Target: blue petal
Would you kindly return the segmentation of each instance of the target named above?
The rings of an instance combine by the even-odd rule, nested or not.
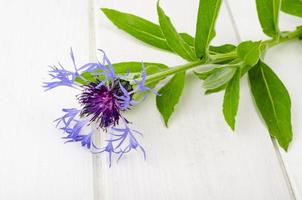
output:
[[[62,109],[65,114],[61,117],[53,121],[58,123],[56,125],[57,128],[59,124],[63,123],[64,127],[69,127],[69,126],[72,121],[75,121],[75,118],[80,112],[81,111],[75,108],[73,108],[67,109],[66,108]]]

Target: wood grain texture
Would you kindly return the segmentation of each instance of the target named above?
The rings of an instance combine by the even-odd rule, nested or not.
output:
[[[133,200],[150,199],[168,200],[225,199],[281,199],[291,199],[280,165],[270,138],[257,116],[250,97],[246,79],[242,82],[241,87],[242,91],[237,122],[237,130],[233,134],[224,121],[221,108],[223,97],[222,93],[205,96],[201,87],[201,82],[192,76],[188,76],[183,97],[176,109],[175,114],[171,119],[169,129],[165,128],[159,114],[156,109],[154,96],[150,98],[141,105],[127,114],[128,119],[134,122],[135,126],[144,133],[143,143],[147,151],[147,158],[146,162],[138,152],[131,153],[110,168],[106,167],[107,163],[104,156],[99,157],[100,168],[105,188],[96,187],[95,190],[100,190],[104,194],[103,199],[110,200],[129,199]],[[151,47],[136,40],[114,27],[97,8],[108,7],[135,14],[151,20],[157,23],[156,0],[141,1],[137,0],[105,0],[95,1],[96,39],[96,47],[104,49],[107,53],[112,62],[127,61],[146,61],[161,62],[171,66],[185,63],[185,61],[175,56]],[[193,0],[185,1],[166,0],[161,2],[162,7],[169,16],[178,30],[194,33],[195,21],[198,5],[198,1]],[[223,3],[216,30],[218,36],[213,40],[214,44],[233,43],[239,43],[229,15]]]
[[[249,94],[249,90],[246,79],[241,84],[241,95],[237,120],[236,133],[232,132],[224,121],[222,111],[223,93],[205,96],[201,87],[201,82],[191,75],[187,77],[184,95],[171,119],[169,129],[165,128],[155,105],[155,97],[151,98],[126,115],[144,135],[143,143],[147,151],[147,161],[137,152],[133,152],[108,169],[107,158],[102,155],[92,156],[77,144],[63,145],[60,133],[51,122],[61,114],[61,107],[78,106],[74,96],[78,92],[63,88],[44,94],[40,83],[47,80],[47,65],[59,62],[70,66],[69,47],[73,47],[78,62],[83,63],[95,58],[95,48],[101,48],[105,50],[112,62],[129,61],[142,61],[160,62],[172,66],[187,62],[178,57],[151,47],[136,40],[114,27],[99,10],[100,7],[109,7],[136,14],[157,23],[156,0],[103,0],[75,1],[1,0],[0,5],[0,65],[1,69],[0,78],[1,87],[0,98],[0,199],[67,200],[93,199],[98,200],[157,200],[238,199],[281,199],[302,199],[302,160],[301,156],[302,146],[301,127],[302,111],[302,96],[300,82],[302,42],[293,42],[274,48],[267,53],[265,60],[276,72],[286,85],[292,98],[294,139],[287,154],[277,148],[271,140],[264,126],[258,117]],[[254,0],[228,0],[231,13],[227,11],[225,1],[217,22],[215,44],[238,43],[240,38],[255,40],[265,38],[258,23]],[[160,3],[179,31],[186,31],[194,36],[198,1],[165,0]],[[281,29],[293,29],[295,25],[301,24],[302,20],[282,14],[280,19]]]
[[[88,4],[84,1],[63,0],[65,1],[13,0],[6,1],[2,0],[0,4],[0,22],[1,26],[0,37],[0,52],[1,56],[0,63],[1,70],[0,77],[1,89],[0,98],[1,120],[0,131],[0,199],[7,199],[16,200],[27,199],[36,200],[40,199],[47,200],[75,200],[92,199],[92,162],[91,155],[78,144],[65,144],[60,131],[54,127],[53,120],[62,115],[62,107],[76,106],[75,95],[76,93],[67,88],[58,89],[48,93],[43,93],[42,82],[48,80],[48,65],[55,64],[60,60],[64,66],[72,65],[69,55],[70,48],[72,45],[79,63],[87,62],[89,58]]]
[[[302,50],[302,41],[293,41],[288,43],[280,45],[268,51],[265,57],[266,63],[273,68],[273,69],[283,82],[287,88],[290,94],[292,103],[292,120],[294,136],[291,144],[287,153],[275,145],[276,149],[276,154],[281,157],[278,158],[283,169],[284,176],[288,179],[288,186],[289,190],[292,190],[292,198],[302,199],[302,159],[301,155],[302,147],[302,136],[301,138],[302,128],[301,124],[302,116],[302,104],[301,76],[301,68],[302,58],[301,54]],[[243,41],[244,40],[251,39],[258,40],[264,37],[256,17],[256,8],[253,0],[244,1],[234,0],[228,0],[238,31]],[[300,18],[281,13],[279,21],[280,25],[280,30],[294,30],[295,27],[302,24],[302,19]],[[259,131],[267,134],[267,132],[264,125]]]

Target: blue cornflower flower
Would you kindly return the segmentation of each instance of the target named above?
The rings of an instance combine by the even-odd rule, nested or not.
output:
[[[55,121],[65,135],[66,143],[73,142],[80,142],[82,146],[90,150],[94,153],[107,153],[109,160],[109,166],[111,166],[112,158],[113,154],[117,155],[118,159],[133,149],[142,151],[145,159],[146,155],[144,148],[139,143],[135,136],[143,134],[135,130],[130,129],[128,120],[122,115],[124,111],[128,110],[139,103],[133,100],[133,94],[141,92],[150,91],[156,93],[145,85],[146,77],[146,71],[142,63],[141,81],[133,80],[137,87],[130,84],[129,79],[129,73],[126,75],[117,75],[114,70],[113,66],[103,50],[98,50],[102,55],[102,59],[95,62],[85,64],[79,67],[77,65],[71,48],[70,56],[73,64],[74,70],[70,71],[66,69],[59,63],[59,68],[54,66],[50,72],[52,78],[52,82],[45,82],[43,87],[49,90],[61,86],[66,86],[79,89],[83,92],[77,98],[82,108],[80,109],[73,108],[67,109],[63,109],[64,115]],[[96,123],[98,128],[101,128],[108,135],[107,144],[103,147],[98,147],[92,143],[92,134],[96,134],[90,126],[91,123]],[[85,72],[89,72],[94,77],[96,81],[90,82],[80,75]],[[85,85],[81,85],[74,80],[78,77],[85,81]]]

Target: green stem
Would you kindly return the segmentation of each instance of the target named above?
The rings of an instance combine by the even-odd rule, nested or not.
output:
[[[151,83],[151,82],[159,80],[164,78],[170,75],[190,69],[205,63],[204,60],[199,60],[197,61],[192,62],[182,65],[176,66],[167,70],[160,72],[147,76],[146,81],[146,83]]]
[[[170,68],[167,70],[153,74],[148,76],[146,80],[146,84],[149,83],[160,80],[168,76],[194,68],[195,68],[202,65],[209,64],[214,64],[229,60],[235,59],[237,55],[236,52],[229,52],[231,53],[217,55],[213,56],[210,61],[200,60],[199,60],[182,65],[177,66]]]
[[[212,55],[209,58],[209,60],[200,60],[177,66],[170,68],[167,70],[163,71],[147,76],[146,80],[146,84],[163,79],[171,75],[191,69],[196,68],[202,65],[212,64],[216,64],[238,58],[236,51],[235,51],[228,53],[224,54]],[[261,48],[265,50],[266,49],[273,47],[277,45],[297,38],[302,37],[302,28],[297,28],[297,30],[290,32],[284,33],[284,36],[282,36],[278,39],[274,39],[266,40],[261,43]],[[138,81],[142,79],[137,79]]]
[[[274,39],[264,41],[262,42],[262,46],[267,46],[265,47],[270,48],[282,43],[284,43],[294,39],[302,37],[302,28],[297,28],[295,31],[291,32],[284,33],[284,36],[280,37],[279,40],[272,40]]]

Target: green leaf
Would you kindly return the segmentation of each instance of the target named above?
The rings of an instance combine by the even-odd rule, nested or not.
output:
[[[204,89],[208,90],[212,90],[220,87],[227,83],[228,83],[233,76],[236,70],[236,68],[228,67],[223,67],[225,68],[221,68],[206,78],[203,84]]]
[[[298,31],[302,31],[302,26],[297,26],[296,29]],[[302,36],[301,36],[297,39],[302,40]]]
[[[160,26],[145,19],[132,14],[128,13],[121,12],[113,9],[106,8],[102,8],[103,13],[105,14],[110,21],[120,29],[126,32],[136,38],[148,44],[156,47],[161,49],[173,52],[173,51],[168,45],[166,39],[162,33]],[[181,38],[191,46],[194,47],[194,38],[186,33],[180,33]]]
[[[190,35],[186,33],[179,33],[179,34],[184,41],[192,48],[194,48],[194,39],[195,41],[194,37],[193,37]]]
[[[233,68],[235,69],[235,66],[233,65],[237,64],[237,68],[240,68],[241,73],[241,77],[243,77],[253,66],[246,65],[245,63],[236,63],[239,62],[235,60],[230,62],[224,64],[228,64],[230,65],[225,67]],[[194,71],[194,75],[198,77],[198,78],[202,80],[206,80],[208,77],[223,69],[224,67],[215,67],[217,68],[213,68],[207,71],[201,72]],[[219,92],[223,90],[227,87],[229,81],[225,80],[224,83],[218,85],[221,85],[217,87],[212,89],[207,89],[205,93],[206,95]],[[221,72],[217,73],[219,74]],[[214,75],[212,76],[217,76],[215,75]]]
[[[205,92],[206,96],[207,95],[219,92],[224,90],[227,86],[228,82],[227,82],[222,85],[216,88],[207,90]]]
[[[216,72],[221,70],[221,68],[217,67],[218,68],[214,68],[207,71],[201,72],[194,71],[194,75],[196,75],[199,79],[204,80],[205,80],[211,75]]]
[[[249,71],[249,78],[251,90],[256,104],[258,109],[268,128],[269,132],[272,137],[276,138],[279,144],[283,149],[287,151],[288,146],[292,139],[291,112],[291,102],[290,97],[286,88],[279,78],[277,76],[266,64],[259,60],[259,63]]]
[[[256,1],[258,16],[260,22],[264,33],[269,36],[274,38],[279,36],[278,19],[279,12],[281,4],[281,0],[256,0]]]
[[[232,53],[230,52],[236,53],[236,46],[231,44],[224,44],[226,45],[214,46],[210,46],[209,49],[209,53],[212,55],[217,55],[221,54]],[[233,61],[233,59],[229,59],[231,60],[226,60],[217,62],[217,64],[227,64]]]
[[[238,59],[227,62],[223,65],[225,66],[219,66],[211,69],[207,71],[201,71],[203,72],[198,71],[194,71],[194,75],[198,77],[198,78],[202,80],[206,80],[204,84],[206,84],[206,88],[205,94],[210,94],[222,91],[223,90],[227,87],[228,83],[237,69],[241,69],[241,77],[251,69],[251,67],[242,62]]]
[[[157,10],[159,19],[159,23],[162,31],[170,48],[180,56],[185,59],[189,61],[192,61],[197,60],[196,56],[191,48],[182,38],[177,32],[169,18],[169,17],[166,16],[164,12],[159,5],[159,1],[157,5]]]
[[[302,17],[302,1],[300,0],[282,0],[281,9],[283,12],[300,17]]]
[[[97,77],[92,75],[91,72],[86,72],[82,73],[79,77],[78,75],[75,79],[75,82],[81,85],[86,85],[88,81],[89,82],[94,82],[98,81],[96,79]],[[98,79],[100,77],[100,80],[101,80],[104,78],[102,77],[99,76],[98,75]]]
[[[235,73],[232,79],[231,79],[227,85],[225,92],[223,106],[223,111],[224,117],[229,126],[234,130],[235,126],[235,118],[237,114],[239,102],[240,82],[241,75],[240,72],[240,68],[238,68]]]
[[[237,48],[237,53],[238,57],[242,59],[246,64],[252,66],[256,65],[259,59],[260,55],[260,46],[261,42],[260,41],[258,42],[246,41],[241,43],[240,43]]]
[[[242,64],[241,71],[241,76],[243,76],[250,70],[255,66],[252,66],[244,64],[243,66]]]
[[[226,83],[225,83],[222,85],[214,89],[206,90],[205,94],[207,95],[210,94],[219,92],[223,90],[227,87],[228,83],[227,81]],[[251,66],[244,64],[243,64],[240,66],[239,67],[241,71],[241,77],[242,77],[253,67],[255,66]],[[220,68],[214,68],[213,71],[215,71]]]
[[[219,9],[221,4],[221,0],[200,0],[199,2],[199,6],[197,20],[195,39],[195,52],[197,57],[200,58],[208,55],[208,48],[211,40],[212,40],[215,35],[215,25],[216,19],[218,15]]]
[[[117,75],[121,75],[126,74],[129,72],[130,74],[135,73],[139,74],[141,72],[142,68],[142,62],[120,62],[122,63],[118,63],[112,64],[114,70]],[[97,72],[101,72],[101,70],[95,70],[91,72],[85,72],[80,75],[86,79],[84,80],[81,77],[76,77],[75,82],[76,82],[83,85],[87,84],[87,82],[85,80],[91,81],[89,82],[95,82],[98,77],[98,79],[102,80],[103,78],[99,76],[97,77],[95,75],[92,74],[95,74]],[[152,63],[144,62],[144,65],[146,69],[147,75],[149,75],[158,72],[158,70],[164,70],[169,68],[166,65],[158,63]]]
[[[163,118],[166,126],[168,126],[168,122],[172,114],[177,103],[178,103],[182,93],[184,87],[185,81],[185,72],[180,72],[173,76],[171,80],[157,92],[161,95],[156,97],[156,103],[157,107]]]
[[[164,36],[161,31],[160,27],[157,25],[140,17],[128,13],[124,13],[116,10],[106,8],[102,8],[103,13],[107,16],[107,18],[113,22],[118,28],[128,33],[134,37],[146,43],[159,48],[166,50],[171,51],[170,47],[168,45]]]
[[[228,53],[236,50],[236,46],[232,44],[223,44],[225,45],[215,46],[211,46],[210,45],[209,50],[212,52],[216,54],[219,53]],[[190,35],[186,33],[179,33],[179,34],[185,42],[191,46],[193,49],[195,44],[194,40],[195,41],[194,37],[193,37]]]
[[[228,53],[236,50],[236,46],[232,44],[223,44],[225,45],[215,46],[210,46],[209,49],[211,52],[218,53]]]
[[[210,46],[209,49],[210,52],[216,54],[222,54],[231,52],[236,50],[236,46],[232,44],[223,44],[225,45],[215,46]],[[190,35],[186,33],[180,33],[180,35],[184,41],[194,49],[194,48],[195,42],[194,44],[195,38]]]

